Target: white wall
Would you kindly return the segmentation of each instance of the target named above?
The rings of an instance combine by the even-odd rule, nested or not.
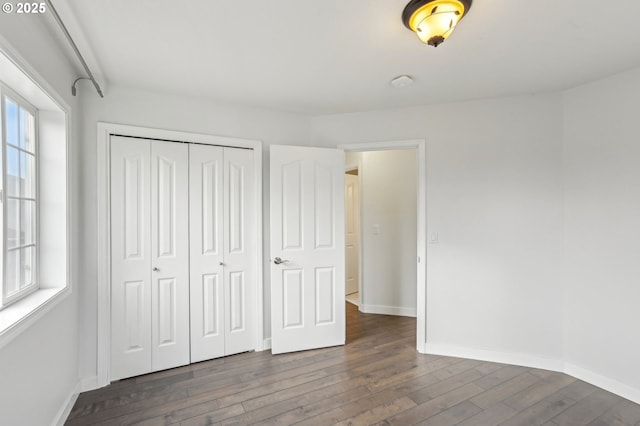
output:
[[[562,181],[561,164],[562,104],[560,95],[545,95],[330,116],[314,117],[311,122],[312,144],[331,146],[336,144],[411,139],[427,139],[427,234],[438,232],[439,242],[427,246],[427,342],[429,351],[452,353],[553,367],[559,366],[562,352],[562,262]]]
[[[10,425],[47,425],[56,419],[78,388],[78,287],[82,285],[74,268],[78,263],[80,249],[77,232],[72,229],[71,277],[74,285],[73,293],[0,350],[0,423]],[[61,50],[40,16],[32,15],[10,15],[2,13],[0,17],[0,34],[64,99],[71,106],[73,115],[77,110],[77,100],[70,95],[69,87],[77,74],[67,58],[67,53]],[[77,122],[72,121],[70,144],[70,164],[72,176],[77,176],[79,138]],[[77,191],[72,189],[72,205],[75,206]],[[78,210],[72,207],[72,216],[78,218]]]
[[[360,187],[362,231],[361,239],[362,261],[362,302],[361,311],[373,313],[412,316],[416,316],[417,202],[417,154],[415,149],[407,150],[380,151],[364,152],[360,154],[361,168],[359,172],[361,181]],[[379,235],[373,232],[374,225],[378,225]]]
[[[438,232],[439,243],[427,245],[427,351],[562,370],[640,403],[640,317],[638,306],[640,298],[640,198],[637,191],[640,180],[640,146],[638,142],[637,113],[640,109],[640,69],[635,70],[558,94],[421,107],[407,109],[317,117],[311,121],[312,143],[320,145],[422,138],[427,139],[427,234]]]
[[[90,382],[96,376],[97,326],[97,232],[96,168],[97,160],[97,121],[163,129],[260,140],[264,142],[263,180],[264,246],[265,265],[264,269],[265,337],[270,336],[269,247],[269,203],[268,190],[269,186],[268,147],[272,144],[290,144],[303,145],[308,141],[309,118],[291,114],[220,104],[208,100],[166,95],[111,85],[104,99],[97,98],[89,85],[82,87],[83,120],[81,156],[82,162],[80,195],[82,215],[79,225],[83,238],[82,245],[84,255],[81,270],[82,280],[86,283],[81,292],[81,312],[82,322],[80,326],[81,377]]]
[[[640,402],[640,274],[640,141],[638,131],[638,120],[640,108],[640,68],[636,70],[569,91],[564,96],[564,170],[565,192],[564,215],[564,238],[566,270],[566,308],[565,349],[567,362],[587,375],[592,375],[603,386],[608,385],[614,391],[626,391],[626,396]]]

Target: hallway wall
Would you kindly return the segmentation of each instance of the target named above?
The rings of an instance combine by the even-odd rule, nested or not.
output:
[[[417,244],[417,164],[416,149],[410,150],[375,151],[360,153],[361,165],[362,234],[361,239],[363,258],[362,284],[363,288],[361,312],[409,316],[416,316]]]

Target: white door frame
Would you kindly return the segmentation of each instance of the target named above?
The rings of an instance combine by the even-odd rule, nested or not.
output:
[[[358,309],[362,307],[363,296],[362,275],[363,271],[362,264],[362,246],[361,242],[362,238],[362,198],[361,194],[362,184],[362,163],[361,159],[354,163],[349,163],[345,158],[345,173],[352,171],[357,171],[358,185],[358,205],[359,221],[358,250]],[[346,260],[346,252],[345,255],[345,272],[347,267]],[[345,219],[345,228],[346,226],[346,217]],[[345,289],[346,287],[346,280],[345,282]]]
[[[416,319],[417,323],[416,336],[416,344],[418,352],[426,353],[426,271],[427,265],[426,246],[426,143],[424,139],[390,141],[337,145],[346,152],[354,152],[417,149],[418,155],[417,232],[417,282]],[[360,249],[360,298],[362,303],[362,283],[364,279],[362,272],[362,243]],[[366,189],[360,186],[360,202],[364,198],[363,194]],[[360,234],[362,235],[362,220]]]
[[[110,316],[111,312],[110,291],[111,274],[110,221],[110,136],[115,135],[181,142],[189,142],[202,144],[253,149],[256,218],[256,246],[255,253],[256,287],[256,322],[255,351],[263,350],[264,333],[263,326],[263,275],[262,254],[263,250],[262,213],[262,141],[149,128],[119,124],[99,122],[97,128],[97,224],[98,241],[97,276],[97,382],[93,388],[103,387],[110,383],[110,361],[111,345]]]

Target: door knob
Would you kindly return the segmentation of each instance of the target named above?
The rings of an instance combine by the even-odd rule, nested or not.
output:
[[[154,267],[153,266],[152,271],[157,272],[159,271],[159,268],[158,267]]]
[[[227,265],[223,262],[219,262],[219,266],[223,266],[223,267]]]
[[[283,259],[279,258],[281,257],[276,257],[274,260],[274,264],[278,265],[280,264],[287,263],[290,261]]]

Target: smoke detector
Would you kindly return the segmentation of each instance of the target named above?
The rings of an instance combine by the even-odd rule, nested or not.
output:
[[[403,88],[413,84],[414,80],[411,76],[405,75],[401,75],[391,80],[391,85],[396,88]]]

